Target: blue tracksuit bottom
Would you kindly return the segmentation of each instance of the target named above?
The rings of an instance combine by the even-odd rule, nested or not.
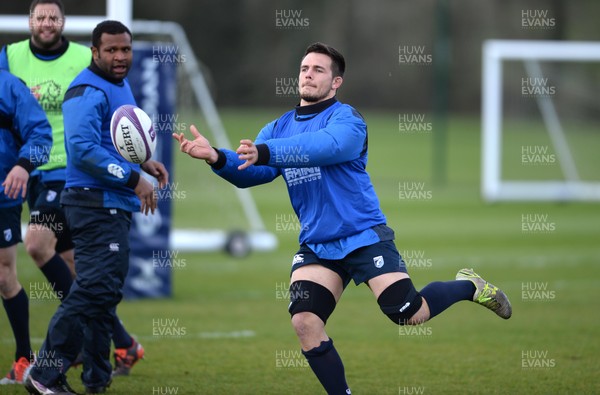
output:
[[[85,386],[93,388],[106,386],[111,379],[110,345],[117,304],[122,300],[122,291],[129,264],[129,232],[131,221],[131,213],[120,209],[100,208],[64,205],[68,225],[72,233],[75,251],[76,278],[67,297],[63,301],[50,321],[46,338],[31,373],[32,377],[46,386],[54,385],[67,370],[78,354],[83,349],[83,369],[82,380]]]

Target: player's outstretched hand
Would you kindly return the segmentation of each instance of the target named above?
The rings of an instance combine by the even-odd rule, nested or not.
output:
[[[185,153],[194,158],[206,160],[207,162],[211,164],[217,161],[218,155],[214,148],[210,144],[208,140],[202,135],[199,132],[195,126],[191,124],[190,130],[195,140],[188,140],[183,132],[179,134],[175,133],[172,135],[180,144],[180,150]]]
[[[252,140],[244,139],[240,141],[240,145],[235,152],[240,156],[237,157],[241,160],[246,160],[242,165],[238,166],[238,170],[243,170],[252,165],[256,163],[258,159],[258,151],[255,145]]]
[[[141,168],[147,173],[151,175],[156,178],[159,184],[158,185],[159,189],[163,188],[168,184],[169,176],[168,172],[166,168],[162,163],[152,160],[148,160],[141,165]]]
[[[16,164],[10,171],[7,175],[2,185],[4,187],[4,191],[5,195],[12,199],[16,199],[20,194],[22,198],[26,197],[29,174],[26,169]]]

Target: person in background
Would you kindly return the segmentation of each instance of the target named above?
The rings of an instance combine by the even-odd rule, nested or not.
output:
[[[62,0],[33,0],[30,5],[29,20],[30,38],[7,45],[0,52],[0,68],[10,71],[24,81],[43,108],[52,127],[53,139],[52,149],[47,153],[48,162],[34,171],[29,178],[27,201],[29,206],[30,218],[24,242],[26,250],[51,285],[60,301],[69,293],[75,275],[73,242],[60,201],[66,178],[66,159],[62,105],[64,95],[70,83],[81,71],[91,64],[91,49],[66,39],[63,34],[65,23],[65,12]],[[113,327],[114,359],[115,363],[113,375],[127,375],[134,364],[144,356],[144,349],[124,328],[118,317]],[[19,356],[6,376],[0,380],[0,384],[22,383],[22,373],[29,363],[30,355],[26,358]],[[24,324],[29,318],[29,309],[21,311],[11,311],[15,320]],[[80,355],[74,364],[81,363]]]
[[[110,340],[116,308],[122,297],[122,291],[129,264],[129,231],[133,212],[154,213],[157,203],[153,184],[140,175],[141,169],[157,179],[160,188],[168,184],[168,172],[162,163],[151,160],[139,165],[128,162],[114,149],[110,135],[110,119],[116,109],[125,104],[136,105],[127,77],[132,61],[132,33],[121,22],[108,20],[98,24],[92,34],[92,63],[74,79],[65,95],[63,107],[67,161],[65,189],[61,197],[67,222],[72,234],[75,247],[76,278],[69,293],[51,319],[46,338],[25,381],[25,387],[31,394],[74,394],[67,382],[66,373],[77,354],[83,348],[83,371],[81,378],[87,393],[104,393],[111,383]]]
[[[48,153],[52,145],[52,134],[51,127],[43,110],[24,83],[7,71],[0,69],[0,228],[0,294],[16,343],[15,361],[8,377],[12,382],[21,382],[32,357],[32,351],[30,342],[28,314],[22,314],[30,309],[28,297],[17,276],[17,245],[21,240],[21,221],[22,203],[27,193],[27,184],[31,172],[48,161]]]

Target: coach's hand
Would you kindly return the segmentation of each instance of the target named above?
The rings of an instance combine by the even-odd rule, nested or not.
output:
[[[238,166],[238,170],[243,170],[252,165],[256,163],[258,159],[258,151],[255,145],[252,140],[244,139],[240,141],[240,145],[235,152],[240,156],[237,157],[241,160],[246,160],[242,165]]]
[[[190,130],[195,140],[190,140],[186,139],[184,133],[178,134],[174,132],[172,136],[180,143],[180,150],[185,153],[194,158],[206,160],[208,164],[212,164],[218,160],[218,155],[215,149],[210,144],[208,140],[204,136],[200,134],[195,126],[191,124]]]
[[[156,195],[153,185],[147,180],[143,177],[140,177],[137,185],[134,190],[135,194],[137,195],[141,202],[141,211],[144,215],[148,215],[150,211],[153,215],[157,206],[157,202]]]
[[[163,188],[168,184],[169,176],[168,171],[162,163],[152,160],[148,160],[141,165],[141,168],[147,173],[151,175],[157,179],[159,189]]]
[[[4,187],[4,191],[5,195],[12,199],[16,199],[20,194],[22,198],[26,197],[29,174],[26,169],[16,164],[7,175],[2,185]]]

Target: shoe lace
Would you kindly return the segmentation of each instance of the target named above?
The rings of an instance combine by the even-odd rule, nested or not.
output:
[[[496,293],[496,288],[486,283],[483,289],[480,294],[479,299],[485,306],[495,311],[501,307],[499,302],[495,299]]]

